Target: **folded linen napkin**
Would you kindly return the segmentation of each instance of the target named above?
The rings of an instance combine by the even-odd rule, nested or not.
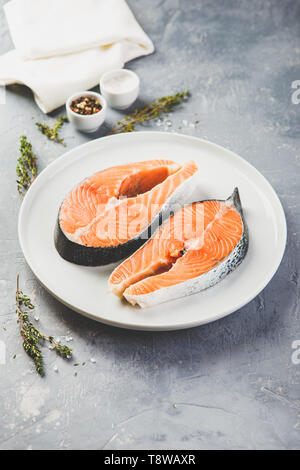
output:
[[[49,112],[63,104],[69,95],[77,91],[89,89],[98,84],[101,75],[108,70],[123,67],[126,62],[140,56],[152,53],[154,49],[152,42],[141,28],[124,0],[46,0],[12,0],[4,6],[11,35],[16,48],[0,57],[0,84],[24,83],[33,90],[36,102],[44,112]]]

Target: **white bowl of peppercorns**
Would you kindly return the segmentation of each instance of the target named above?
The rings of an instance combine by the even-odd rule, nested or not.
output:
[[[94,132],[103,124],[106,114],[107,104],[105,98],[98,93],[90,91],[85,91],[83,92],[77,92],[69,97],[66,103],[66,110],[69,121],[79,130],[83,132]]]

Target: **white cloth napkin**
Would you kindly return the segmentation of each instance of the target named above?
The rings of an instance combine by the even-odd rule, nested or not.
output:
[[[37,103],[44,112],[49,112],[62,105],[70,94],[91,88],[98,84],[102,74],[111,69],[123,67],[126,62],[134,58],[152,53],[154,49],[152,42],[139,25],[124,0],[12,0],[4,6],[11,35],[16,48],[0,57],[0,84],[23,83],[32,89]]]

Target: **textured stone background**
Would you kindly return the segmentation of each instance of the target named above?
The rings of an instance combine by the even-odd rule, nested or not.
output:
[[[223,0],[151,0],[130,0],[129,4],[156,45],[156,54],[129,63],[129,67],[138,72],[142,80],[141,102],[188,87],[193,95],[180,111],[173,114],[173,128],[180,132],[205,138],[232,149],[257,167],[273,185],[282,201],[288,224],[288,245],[282,264],[271,282],[259,296],[241,310],[215,323],[186,331],[158,333],[131,332],[101,325],[80,316],[57,302],[39,284],[24,261],[17,239],[17,219],[20,202],[15,186],[15,169],[19,135],[26,133],[39,154],[40,170],[63,152],[63,148],[42,138],[32,123],[45,118],[33,102],[30,90],[20,86],[9,87],[6,92],[6,104],[0,106],[1,167],[0,202],[0,338],[7,345],[6,365],[0,365],[0,449],[86,448],[91,449],[177,448],[300,449],[300,366],[292,363],[292,341],[300,340],[299,251],[300,232],[299,175],[300,151],[300,106],[291,103],[291,83],[300,78],[300,2],[295,0]],[[76,360],[88,364],[75,368],[56,357],[52,352],[45,350],[47,377],[40,379],[22,349],[14,309],[15,276],[20,272],[23,288],[34,295],[40,318],[40,327],[58,336],[72,334]],[[0,16],[0,53],[10,50],[11,43],[2,10]],[[90,138],[75,133],[70,126],[65,126],[63,131],[69,149]],[[108,125],[114,122],[118,113],[109,111]],[[189,126],[196,114],[199,123],[195,128]],[[47,118],[51,123],[61,109]],[[56,363],[60,372],[52,370]],[[154,123],[147,128],[158,129]]]

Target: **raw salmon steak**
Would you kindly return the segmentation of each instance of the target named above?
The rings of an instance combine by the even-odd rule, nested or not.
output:
[[[146,307],[177,298],[196,293],[217,283],[238,266],[246,255],[248,244],[248,233],[241,206],[237,187],[231,197],[224,201],[220,200],[209,200],[193,203],[182,208],[169,218],[143,246],[114,270],[111,275],[109,281],[110,288],[116,295],[123,296],[133,305],[137,304],[141,307]]]
[[[184,204],[193,200],[192,194],[196,186],[196,177],[197,167],[194,161],[189,161],[181,165],[170,160],[157,159],[112,167],[99,172],[89,177],[76,186],[67,196],[60,207],[55,232],[55,245],[58,252],[64,259],[77,264],[91,266],[103,265],[118,261],[128,256],[145,243],[163,221],[170,216],[170,211],[176,210]]]

